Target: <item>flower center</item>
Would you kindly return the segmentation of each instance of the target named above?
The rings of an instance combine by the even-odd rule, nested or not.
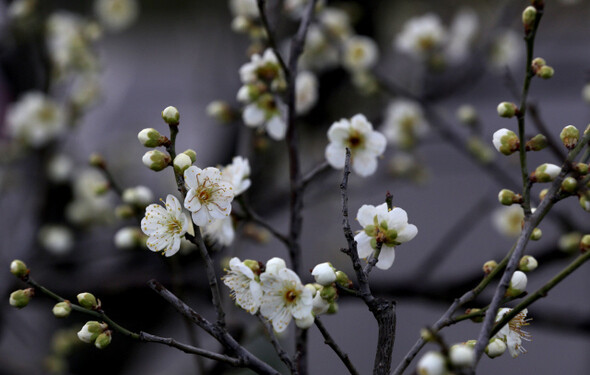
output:
[[[208,189],[204,189],[200,191],[198,196],[199,200],[205,202],[209,200],[211,195],[209,190]]]
[[[300,293],[296,290],[294,290],[290,289],[289,291],[288,289],[284,295],[285,301],[288,303],[293,303],[297,298],[299,294]]]
[[[350,133],[350,135],[347,141],[348,145],[351,149],[355,149],[361,146],[363,142],[363,137],[358,131],[354,130]]]
[[[168,226],[168,232],[170,232],[174,234],[180,234],[182,230],[182,226],[180,222],[179,221],[175,219],[171,219],[168,223],[167,228]]]

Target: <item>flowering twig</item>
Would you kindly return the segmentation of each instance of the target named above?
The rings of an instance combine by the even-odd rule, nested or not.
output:
[[[336,354],[338,356],[349,371],[351,375],[357,375],[359,374],[350,360],[347,354],[341,350],[339,346],[335,342],[321,321],[319,317],[316,316],[314,322],[314,323],[320,331],[324,339],[324,343],[328,345]]]
[[[282,362],[288,367],[292,375],[297,375],[298,373],[296,366],[293,361],[287,353],[282,347],[274,332],[274,330],[270,322],[259,313],[255,314],[259,320],[262,324],[268,336],[270,341]]]

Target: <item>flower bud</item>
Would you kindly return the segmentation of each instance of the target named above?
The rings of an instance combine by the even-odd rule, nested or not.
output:
[[[579,245],[581,251],[584,252],[590,250],[590,235],[588,234],[587,234],[582,237],[582,238]]]
[[[540,228],[534,228],[531,234],[530,239],[534,241],[536,241],[540,240],[542,236],[542,232]]]
[[[552,78],[554,74],[554,69],[550,66],[546,65],[539,68],[536,73],[537,76],[543,79],[548,79]]]
[[[191,149],[188,149],[184,151],[183,154],[185,154],[190,157],[191,161],[191,163],[195,163],[196,161],[196,153],[195,151]]]
[[[519,263],[519,269],[524,272],[529,272],[534,270],[537,268],[538,264],[537,260],[533,257],[529,255],[524,255],[521,259]]]
[[[501,102],[497,107],[498,116],[506,118],[510,118],[516,115],[517,111],[517,108],[515,104],[510,102]]]
[[[162,145],[163,138],[159,132],[155,129],[151,128],[145,128],[138,133],[138,139],[143,146],[151,148],[158,147]]]
[[[339,270],[337,271],[336,272],[336,283],[341,286],[349,288],[352,286],[352,282],[347,275],[343,271]]]
[[[94,343],[98,336],[104,332],[109,326],[105,323],[101,323],[97,321],[88,321],[77,334],[78,338],[82,341],[86,343]]]
[[[532,60],[532,66],[534,71],[536,71],[540,68],[546,65],[546,61],[542,58],[541,57],[537,57]]]
[[[492,338],[489,342],[485,349],[485,353],[491,358],[493,358],[497,357],[501,355],[506,351],[507,347],[506,343],[502,340],[498,338]]]
[[[161,112],[163,120],[168,124],[174,126],[179,124],[179,113],[178,109],[172,106],[168,106]]]
[[[569,176],[564,179],[561,185],[561,189],[569,193],[573,193],[576,191],[578,183],[576,179],[573,177]]]
[[[221,123],[225,124],[230,122],[233,120],[234,116],[233,112],[230,106],[226,102],[220,101],[213,101],[207,105],[206,110],[207,115]]]
[[[328,301],[322,298],[319,292],[316,292],[314,297],[312,301],[312,311],[316,316],[322,314],[326,313],[329,310],[330,304]]]
[[[96,338],[94,342],[96,348],[100,349],[104,349],[105,348],[110,344],[112,339],[112,335],[110,330],[107,330],[102,333],[99,334]]]
[[[474,349],[464,344],[454,344],[449,350],[449,357],[451,364],[455,367],[468,367],[473,365],[475,361],[475,356]]]
[[[519,150],[520,142],[518,136],[513,132],[507,129],[503,128],[496,131],[493,135],[493,143],[495,148],[500,152],[505,155],[509,155]]]
[[[135,227],[130,226],[128,227],[124,227],[118,230],[115,234],[114,238],[114,242],[115,246],[119,249],[132,249],[139,245],[140,241],[142,235],[140,230]]]
[[[467,104],[459,107],[456,113],[456,115],[460,122],[464,124],[472,127],[477,125],[479,121],[476,109],[472,106]]]
[[[120,219],[129,219],[134,217],[136,212],[135,211],[135,210],[131,205],[127,204],[123,204],[115,207],[115,216]]]
[[[545,163],[536,168],[536,169],[531,175],[531,180],[538,182],[550,182],[554,180],[558,176],[561,171],[560,167],[556,165],[548,163]]]
[[[533,26],[537,15],[537,10],[532,6],[527,6],[523,12],[522,15],[522,21],[524,26],[527,31]]]
[[[565,147],[569,149],[573,149],[576,145],[579,139],[580,135],[579,131],[576,127],[572,125],[567,125],[569,126],[564,127],[561,132],[560,134],[560,138],[565,146]]]
[[[579,199],[580,206],[586,211],[590,212],[590,200],[586,195],[582,195]]]
[[[26,265],[23,261],[16,259],[11,262],[10,267],[10,272],[15,276],[19,278],[21,278],[29,274],[29,271]]]
[[[64,318],[69,316],[72,310],[71,305],[69,301],[58,302],[53,308],[52,311],[55,317],[60,318]]]
[[[558,248],[563,252],[570,254],[572,254],[578,250],[579,246],[582,236],[582,234],[578,232],[571,232],[566,234],[565,234],[560,237],[558,243]]]
[[[125,203],[143,208],[149,205],[154,199],[153,193],[149,188],[145,186],[140,185],[132,188],[128,188],[123,191],[122,197],[122,201]]]
[[[574,170],[581,174],[581,175],[585,175],[588,174],[588,164],[582,163],[574,163]]]
[[[499,193],[498,195],[498,199],[501,204],[506,205],[508,206],[513,204],[514,203],[520,203],[522,200],[522,196],[519,194],[517,194],[510,190],[506,189],[502,189]]]
[[[281,269],[286,268],[286,264],[284,260],[282,258],[274,257],[273,257],[266,262],[265,268],[265,272],[271,273],[275,273],[279,271]]]
[[[546,189],[542,189],[539,193],[539,198],[542,202],[546,196],[549,190],[548,188],[544,188]]]
[[[474,322],[479,323],[483,322],[484,318],[484,316],[482,315],[477,315],[479,316],[474,316],[469,319]],[[465,313],[468,314],[474,313],[481,312],[481,309],[477,308],[470,308],[466,310]]]
[[[315,318],[313,314],[310,314],[300,319],[295,318],[295,323],[298,328],[303,329],[307,329],[311,327],[314,323]]]
[[[255,260],[247,259],[243,261],[243,264],[250,268],[255,275],[259,275],[261,272],[261,263]]]
[[[339,305],[338,304],[336,301],[331,301],[333,302],[330,302],[328,309],[326,313],[329,314],[335,314],[337,313],[339,309]]]
[[[515,297],[521,294],[525,291],[527,284],[527,278],[526,274],[520,271],[515,271],[512,276],[507,292],[506,290],[506,295],[510,297]]]
[[[84,292],[85,293],[80,293],[77,295],[77,299],[80,305],[85,308],[90,309],[94,309],[99,306],[97,300],[94,295],[90,293]]]
[[[487,275],[491,273],[497,266],[498,265],[496,261],[492,260],[488,260],[490,261],[485,262],[482,268],[484,273]]]
[[[324,299],[330,302],[334,301],[334,300],[337,296],[337,291],[335,287],[331,286],[324,286],[320,292],[320,296]]]
[[[446,362],[444,357],[440,352],[430,351],[425,353],[418,362],[416,370],[419,375],[443,375],[447,373],[447,369]]]
[[[336,275],[334,267],[328,262],[324,262],[326,263],[321,263],[315,266],[311,272],[312,275],[317,283],[326,286],[331,285],[336,279]]]
[[[34,294],[34,288],[23,289],[17,290],[11,293],[9,299],[9,304],[14,307],[20,309],[26,306],[29,302],[31,298]]]
[[[542,134],[538,134],[528,141],[525,146],[527,151],[539,151],[545,148],[548,144],[547,138],[543,135]]]
[[[421,329],[420,330],[420,337],[426,342],[431,342],[435,341],[436,338],[431,329],[427,328],[423,328]]]
[[[491,148],[486,144],[477,136],[473,136],[468,139],[467,143],[467,147],[470,153],[474,155],[478,161],[484,164],[491,162],[494,158],[495,154]]]
[[[192,161],[189,155],[182,153],[176,156],[173,161],[174,169],[177,173],[181,174],[192,165]]]
[[[167,167],[171,160],[170,156],[164,153],[157,150],[153,150],[145,153],[142,159],[143,164],[149,168],[155,171],[160,171]]]

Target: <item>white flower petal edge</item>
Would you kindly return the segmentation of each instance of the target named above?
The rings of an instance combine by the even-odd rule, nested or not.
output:
[[[195,224],[199,226],[203,226],[211,223],[216,219],[221,219],[229,215],[231,211],[231,203],[234,197],[234,188],[232,184],[222,180],[222,175],[218,168],[209,167],[202,170],[194,166],[190,166],[184,173],[185,181],[188,191],[184,203],[185,208],[192,212],[192,218]]]
[[[192,225],[186,214],[182,211],[182,207],[176,197],[172,195],[168,195],[165,203],[166,209],[158,204],[152,204],[146,207],[145,215],[141,222],[141,229],[148,237],[146,244],[149,249],[153,251],[161,251],[168,257],[172,256],[179,250],[181,237],[187,232],[192,233]]]
[[[235,257],[230,260],[229,264],[230,268],[222,279],[225,285],[231,289],[231,296],[239,306],[251,314],[255,314],[258,310],[261,303],[263,294],[261,284],[257,281],[253,271],[236,257]]]

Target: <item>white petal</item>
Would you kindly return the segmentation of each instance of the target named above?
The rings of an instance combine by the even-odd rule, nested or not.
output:
[[[212,220],[206,209],[203,208],[198,211],[192,213],[192,219],[194,223],[198,226],[204,226],[210,223]]]
[[[412,224],[408,224],[408,225],[404,227],[400,232],[399,230],[396,240],[398,242],[404,243],[411,240],[417,235],[418,231],[416,226]]]
[[[275,115],[266,123],[265,127],[268,134],[273,140],[280,140],[284,139],[286,131],[286,124],[283,120],[280,115]]]
[[[260,108],[255,104],[250,104],[245,107],[242,116],[244,122],[247,126],[252,127],[257,127],[263,124],[265,119],[265,115],[264,111]]]
[[[193,189],[197,188],[199,184],[197,180],[196,175],[201,172],[201,169],[195,166],[190,166],[192,167],[187,168],[184,173],[184,177],[185,183],[189,189]]]
[[[366,152],[356,153],[352,162],[352,168],[359,176],[366,177],[370,175],[374,174],[377,168],[377,158],[373,154]]]
[[[185,196],[184,207],[186,208],[193,213],[202,209],[202,205],[200,201],[196,196],[196,192],[194,189],[190,189],[187,193],[186,198]]]
[[[377,214],[376,209],[376,207],[371,205],[364,205],[358,210],[357,215],[357,220],[362,227],[365,227],[369,225],[374,225],[374,218]]]
[[[389,269],[392,265],[394,261],[395,257],[395,252],[393,247],[383,246],[382,247],[382,248],[378,258],[378,262],[376,263],[376,267],[385,270]]]
[[[371,242],[371,239],[366,233],[362,232],[358,234],[354,238],[357,243],[357,250],[359,258],[367,258],[371,255],[373,254],[374,250],[371,245],[370,240]]]
[[[342,145],[335,143],[331,143],[326,147],[325,156],[328,162],[332,167],[336,169],[340,169],[344,168],[345,163],[346,153],[345,149]]]

